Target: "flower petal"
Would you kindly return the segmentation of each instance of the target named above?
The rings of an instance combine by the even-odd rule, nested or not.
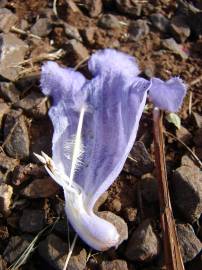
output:
[[[112,71],[116,73],[116,74],[120,73],[125,75],[127,79],[131,78],[132,79],[140,73],[139,69],[135,60],[135,58],[127,54],[120,52],[117,51],[113,49],[105,49],[103,50],[97,51],[97,52],[93,54],[88,63],[88,67],[94,76],[103,73],[111,72]]]
[[[49,112],[54,127],[53,146],[53,160],[59,170],[69,177],[71,166],[71,157],[67,157],[72,152],[65,148],[65,144],[70,144],[73,137],[76,133],[79,120],[79,106],[83,103],[87,104],[88,109],[84,116],[84,121],[82,131],[84,150],[84,154],[82,155],[81,164],[75,173],[74,180],[79,186],[83,188],[86,204],[90,210],[93,208],[94,204],[99,197],[113,182],[119,174],[132,147],[135,139],[140,119],[146,100],[147,90],[151,82],[134,76],[138,73],[138,68],[133,58],[123,53],[108,49],[94,54],[90,60],[89,65],[92,72],[97,75],[90,81],[86,81],[80,73],[67,69],[60,68],[56,63],[49,62],[42,68],[42,77],[41,82],[44,93],[53,96],[53,105]]]
[[[71,136],[72,129],[70,124],[70,120],[75,122],[75,127],[78,120],[78,115],[79,115],[77,111],[86,98],[86,93],[80,91],[86,80],[84,76],[78,72],[76,72],[72,69],[68,68],[62,68],[56,63],[50,61],[43,65],[42,69],[41,78],[41,82],[42,92],[46,95],[50,95],[53,99],[53,104],[49,111],[49,115],[52,121],[54,129],[52,144],[52,155],[53,160],[57,167],[57,169],[67,175],[68,175],[68,169],[70,165],[68,166],[69,161],[65,154],[65,145],[67,141]]]
[[[157,78],[152,78],[151,81],[151,86],[149,90],[149,95],[154,105],[160,108],[171,112],[175,112],[179,110],[180,106],[182,105],[183,99],[186,93],[186,87],[183,83],[180,78],[174,77],[165,82]]]
[[[90,93],[88,101],[92,111],[85,116],[83,133],[84,155],[82,160],[83,166],[81,166],[75,175],[75,180],[83,189],[86,197],[85,202],[90,211],[93,207],[95,202],[100,196],[114,181],[121,171],[135,140],[140,119],[146,100],[147,92],[150,82],[140,78],[132,79],[135,81],[129,85],[126,75],[121,74],[114,69],[107,73],[101,73],[95,77],[92,81],[85,85]]]

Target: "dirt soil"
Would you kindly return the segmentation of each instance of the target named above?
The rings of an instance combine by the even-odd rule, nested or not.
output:
[[[24,59],[31,59],[26,62],[19,63],[21,70],[14,81],[0,76],[0,83],[5,82],[15,85],[17,93],[10,88],[11,95],[0,92],[0,129],[0,182],[13,190],[4,190],[9,209],[5,209],[5,195],[0,208],[0,269],[6,269],[15,262],[22,252],[19,248],[29,243],[37,236],[34,248],[19,269],[62,269],[61,265],[53,262],[56,256],[53,249],[52,253],[45,253],[43,247],[45,239],[53,233],[66,243],[74,238],[74,232],[67,223],[63,207],[64,203],[63,191],[49,177],[42,166],[34,156],[33,152],[40,153],[41,150],[51,156],[52,125],[47,113],[52,102],[41,94],[39,83],[41,64],[50,57],[46,55],[61,49],[65,50],[64,55],[54,60],[65,66],[76,68],[90,78],[86,62],[89,55],[99,49],[108,48],[114,48],[128,53],[136,58],[141,70],[141,76],[146,78],[157,77],[166,80],[173,76],[179,76],[189,88],[181,109],[178,115],[181,120],[181,130],[164,118],[166,162],[174,216],[177,223],[190,224],[199,247],[202,240],[202,221],[200,213],[196,218],[191,220],[179,209],[173,188],[172,181],[174,171],[182,165],[181,160],[184,155],[190,156],[198,169],[200,165],[191,153],[195,153],[200,160],[202,156],[201,138],[202,134],[202,60],[201,56],[202,44],[202,23],[200,19],[194,21],[193,17],[202,12],[200,1],[166,1],[162,0],[144,1],[121,1],[117,0],[89,1],[73,1],[57,0],[57,17],[53,12],[53,2],[46,0],[7,0],[2,7],[0,2],[0,9],[4,7],[13,12],[17,18],[15,27],[22,32],[12,29],[8,30],[29,45]],[[127,224],[129,233],[129,240],[124,242],[117,250],[111,250],[104,252],[91,251],[81,240],[77,241],[73,256],[81,256],[79,263],[72,262],[72,269],[118,269],[140,270],[147,269],[165,269],[163,264],[162,237],[160,229],[158,194],[154,161],[154,150],[152,130],[152,106],[149,102],[141,119],[137,140],[142,142],[146,152],[145,157],[141,159],[141,154],[130,153],[133,159],[128,159],[121,174],[109,189],[104,202],[100,207],[99,211],[110,211],[124,219]],[[156,251],[152,250],[150,256],[147,248],[142,247],[138,250],[134,249],[135,243],[131,243],[133,234],[145,220],[149,220],[152,225],[154,235],[160,243]],[[202,269],[202,255],[199,249],[189,260],[186,251],[183,257],[186,269],[198,270]],[[168,22],[157,27],[152,19],[152,15],[161,13]],[[173,20],[177,16],[184,19],[181,27],[174,31]],[[168,48],[165,44],[166,39],[172,39],[177,42],[178,49]],[[47,18],[47,22],[34,31],[33,27],[40,18]],[[111,14],[112,18],[106,22],[101,23],[102,19],[105,14]],[[139,157],[138,174],[134,162]],[[130,249],[130,244],[133,251],[135,259],[126,250]],[[78,46],[70,46],[70,40],[76,41]],[[79,253],[83,248],[87,254],[87,258]],[[139,27],[133,23],[138,20],[143,20]],[[15,237],[19,237],[20,241],[18,246],[11,241],[17,241]],[[199,191],[198,199],[202,203],[202,196]],[[200,171],[200,187],[202,191],[202,180]],[[6,254],[9,244],[13,247]],[[189,4],[196,9],[195,14]],[[182,247],[183,251],[190,246]],[[145,163],[148,158],[149,166]],[[183,7],[182,2],[187,3]],[[84,263],[80,263],[84,257]],[[113,263],[108,266],[107,262]]]

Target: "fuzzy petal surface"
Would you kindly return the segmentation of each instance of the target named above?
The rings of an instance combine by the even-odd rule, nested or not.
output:
[[[182,104],[184,96],[185,96],[186,92],[186,87],[183,83],[181,79],[177,77],[174,77],[165,82],[157,78],[152,78],[151,81],[151,86],[149,90],[149,95],[151,99],[155,106],[167,111],[174,112],[178,111]]]
[[[148,81],[138,78],[133,83],[128,84],[126,76],[122,77],[113,71],[110,73],[105,73],[105,76],[101,75],[96,76],[88,85],[88,89],[91,89],[91,94],[89,97],[89,102],[93,107],[93,113],[85,120],[89,123],[84,126],[87,127],[89,133],[84,133],[85,142],[84,145],[87,145],[84,162],[86,166],[81,168],[77,178],[75,178],[78,184],[82,185],[86,195],[86,202],[90,209],[92,209],[96,201],[100,196],[114,181],[118,176],[122,169],[135,140],[141,116],[145,105],[147,94],[147,89],[150,84]],[[86,179],[83,183],[82,179]]]
[[[49,110],[49,115],[52,121],[53,126],[54,130],[52,142],[52,158],[57,167],[58,170],[67,175],[69,174],[69,167],[65,165],[67,164],[68,166],[69,160],[66,154],[65,147],[73,133],[74,127],[72,131],[72,123],[74,123],[73,126],[76,127],[78,120],[78,113],[77,111],[86,98],[86,93],[82,92],[81,89],[86,81],[85,77],[80,73],[73,70],[74,69],[60,67],[57,63],[50,61],[43,65],[41,75],[41,84],[42,92],[46,95],[51,96],[53,102],[51,107]]]

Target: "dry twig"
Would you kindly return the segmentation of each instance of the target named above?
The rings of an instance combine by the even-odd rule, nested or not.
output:
[[[76,242],[76,241],[78,237],[78,236],[76,233],[72,243],[67,256],[64,267],[63,266],[63,270],[66,270],[70,259],[72,255]]]
[[[163,236],[164,252],[164,258],[165,262],[166,270],[184,270],[184,267],[177,237],[176,229],[171,206],[168,186],[166,169],[165,160],[164,145],[163,134],[162,119],[162,115],[159,108],[154,108],[153,112],[154,132],[155,159],[156,167],[158,182],[159,190],[160,212],[161,224]]]
[[[189,105],[188,110],[190,116],[192,113],[192,103],[193,93],[194,92],[190,91],[189,96]]]
[[[202,75],[199,76],[199,77],[193,80],[189,83],[189,86],[193,86],[202,81]]]
[[[53,13],[56,15],[54,16],[58,16],[57,9],[57,0],[53,0]]]
[[[38,36],[33,34],[28,31],[25,31],[14,26],[12,26],[11,29],[12,32],[23,35],[33,38],[40,40],[41,40],[41,37]]]
[[[21,79],[19,78],[25,77],[30,73],[37,72],[39,71],[39,67],[34,65],[36,63],[38,63],[49,60],[53,61],[59,59],[65,55],[65,51],[62,49],[60,49],[56,51],[51,53],[42,53],[35,57],[30,58],[23,61],[19,63],[14,67],[22,68],[22,70],[19,74],[17,79],[15,80]],[[31,67],[26,68],[22,66],[27,64],[31,65],[29,66]]]
[[[89,56],[83,59],[76,65],[74,69],[77,70],[81,67],[80,66],[84,64],[89,58]]]
[[[182,144],[190,153],[199,165],[200,167],[201,169],[202,167],[202,163],[195,153],[193,152],[191,148],[186,145],[183,141],[175,136],[171,133],[167,131],[164,131],[165,135],[168,136],[172,137],[174,139]]]

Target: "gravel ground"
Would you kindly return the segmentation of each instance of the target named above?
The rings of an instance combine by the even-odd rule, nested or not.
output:
[[[167,1],[161,0],[144,1],[122,0],[57,0],[55,10],[52,1],[44,0],[0,0],[0,255],[0,269],[8,269],[9,265],[14,265],[12,269],[17,269],[16,262],[19,257],[24,259],[18,269],[62,269],[68,252],[68,243],[72,241],[74,233],[67,221],[63,210],[64,200],[61,188],[50,179],[45,170],[34,156],[33,152],[40,153],[41,150],[51,156],[52,126],[47,114],[52,101],[42,95],[39,85],[40,67],[45,60],[52,59],[65,66],[76,68],[89,77],[86,61],[94,51],[104,48],[114,48],[128,53],[135,57],[142,71],[141,75],[146,78],[155,76],[165,80],[173,76],[180,76],[188,86],[188,92],[181,110],[178,114],[181,120],[181,126],[177,127],[169,121],[169,114],[164,118],[166,161],[171,198],[183,260],[187,270],[202,270],[202,174],[197,160],[193,158],[193,152],[202,160],[202,75],[201,71],[202,65],[201,53],[202,47],[202,1]],[[129,235],[128,240],[123,242],[118,249],[105,252],[96,252],[78,240],[68,267],[72,270],[111,270],[127,270],[165,269],[163,263],[162,241],[159,220],[158,186],[154,164],[154,149],[152,131],[152,108],[149,103],[142,117],[136,142],[120,176],[102,197],[96,208],[100,215],[117,223],[121,232],[126,234],[123,219],[127,224]],[[26,250],[32,242],[32,249]]]

